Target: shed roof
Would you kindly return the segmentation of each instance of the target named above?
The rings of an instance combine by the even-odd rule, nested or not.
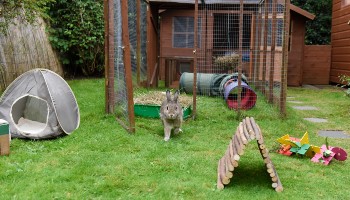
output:
[[[290,4],[290,10],[295,12],[311,20],[313,20],[315,17],[316,16],[312,14],[303,9],[292,4]]]

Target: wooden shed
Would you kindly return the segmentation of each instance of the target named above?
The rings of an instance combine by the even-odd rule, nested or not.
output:
[[[159,14],[160,18],[160,47],[159,62],[161,66],[170,65],[166,62],[172,62],[171,58],[175,58],[178,61],[170,64],[171,65],[176,65],[177,72],[172,74],[163,67],[160,67],[159,75],[161,80],[165,80],[166,86],[171,87],[177,87],[180,74],[183,70],[191,72],[193,69],[193,55],[192,48],[175,48],[173,40],[173,23],[174,17],[184,16],[182,17],[190,16],[194,16],[194,4],[189,1],[184,0],[184,1],[179,0],[170,2],[162,0],[151,0],[152,4],[158,6],[160,10]],[[288,85],[293,86],[300,86],[303,81],[303,76],[305,28],[305,24],[307,20],[313,20],[316,16],[294,5],[290,5],[290,37],[288,51],[289,56],[288,63]],[[254,64],[243,63],[243,72],[249,73],[249,68]],[[243,11],[245,16],[249,16],[250,12],[249,10]],[[252,26],[245,26],[251,29],[256,28],[252,23]],[[221,53],[214,51],[212,56],[206,56],[209,57],[214,57],[216,53]],[[248,53],[244,55],[249,60],[250,55]],[[254,21],[249,19],[245,23],[251,23]],[[245,50],[249,53],[249,45]],[[275,62],[280,62],[280,59],[276,59]],[[253,30],[245,31],[243,32],[253,32]]]
[[[340,83],[339,76],[342,75],[346,75],[350,76],[350,0],[333,0],[332,17],[331,43],[332,44],[331,59],[330,82]]]
[[[313,20],[316,16],[298,7],[291,4],[290,7],[290,33],[289,37],[288,58],[288,71],[287,82],[288,86],[301,86],[303,82],[304,55],[305,43],[305,31],[306,33],[305,25],[307,20]]]

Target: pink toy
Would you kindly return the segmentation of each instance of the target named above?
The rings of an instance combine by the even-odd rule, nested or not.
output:
[[[316,162],[320,162],[324,164],[324,165],[328,165],[331,161],[334,158],[340,161],[343,161],[347,159],[347,153],[342,148],[338,147],[334,147],[328,146],[328,150],[326,145],[322,145],[321,148],[321,153],[319,153],[315,154],[311,161]]]
[[[339,147],[335,147],[331,150],[335,153],[334,157],[336,160],[343,161],[347,159],[347,154],[345,150]]]
[[[312,159],[311,160],[311,161],[316,162],[320,162],[324,164],[324,165],[328,165],[330,161],[331,161],[335,154],[335,153],[331,151],[334,148],[329,146],[328,150],[326,146],[327,145],[322,145],[321,148],[321,153],[316,153]],[[331,152],[328,152],[329,151]]]

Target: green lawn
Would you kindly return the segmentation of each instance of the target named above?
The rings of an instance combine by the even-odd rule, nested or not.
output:
[[[230,184],[220,191],[216,189],[217,163],[226,151],[227,146],[241,119],[237,119],[236,113],[227,109],[221,98],[198,97],[198,116],[196,120],[187,120],[183,125],[183,133],[171,138],[169,142],[164,142],[161,120],[157,119],[136,118],[136,134],[128,134],[116,121],[113,116],[104,114],[104,79],[91,79],[69,81],[78,101],[81,117],[80,128],[68,136],[50,140],[32,140],[12,139],[10,156],[0,157],[0,199],[7,199],[260,199],[348,199],[350,195],[349,187],[350,183],[349,174],[350,167],[349,160],[342,162],[334,160],[329,166],[313,163],[308,158],[283,156],[272,151],[278,146],[275,140],[287,133],[296,137],[301,137],[305,131],[309,132],[310,144],[322,146],[325,139],[316,135],[318,130],[344,130],[350,132],[349,114],[350,106],[350,99],[337,89],[312,90],[297,88],[288,88],[288,95],[308,105],[319,107],[319,111],[297,111],[291,108],[293,104],[287,103],[288,117],[282,120],[276,108],[268,105],[260,95],[256,106],[251,110],[243,112],[243,116],[252,116],[262,129],[266,145],[271,151],[270,156],[277,170],[284,188],[284,192],[278,193],[272,189],[270,180],[255,141],[250,142],[240,160]],[[350,153],[350,139],[329,139],[330,145],[342,147]],[[316,124],[303,120],[304,117],[318,117],[327,118],[329,122],[324,124]]]

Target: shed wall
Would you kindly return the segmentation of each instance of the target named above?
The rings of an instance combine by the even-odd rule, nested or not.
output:
[[[302,84],[303,70],[302,72],[303,60],[304,51],[305,29],[305,18],[302,17],[292,12],[291,15],[291,26],[289,48],[288,63],[288,67],[287,82],[288,86],[299,86]]]
[[[174,16],[189,16],[193,17],[194,16],[194,12],[191,8],[191,10],[168,10],[164,12],[161,14],[160,35],[160,78],[161,80],[165,80],[165,58],[170,57],[193,57],[193,48],[173,48],[173,37],[172,39],[173,33],[172,34],[173,28],[173,26],[172,28],[173,22],[172,21]]]
[[[332,17],[332,27],[331,40],[332,42],[331,59],[330,82],[339,83],[339,75],[345,74],[350,76],[350,4],[346,4],[344,0],[333,0]]]

